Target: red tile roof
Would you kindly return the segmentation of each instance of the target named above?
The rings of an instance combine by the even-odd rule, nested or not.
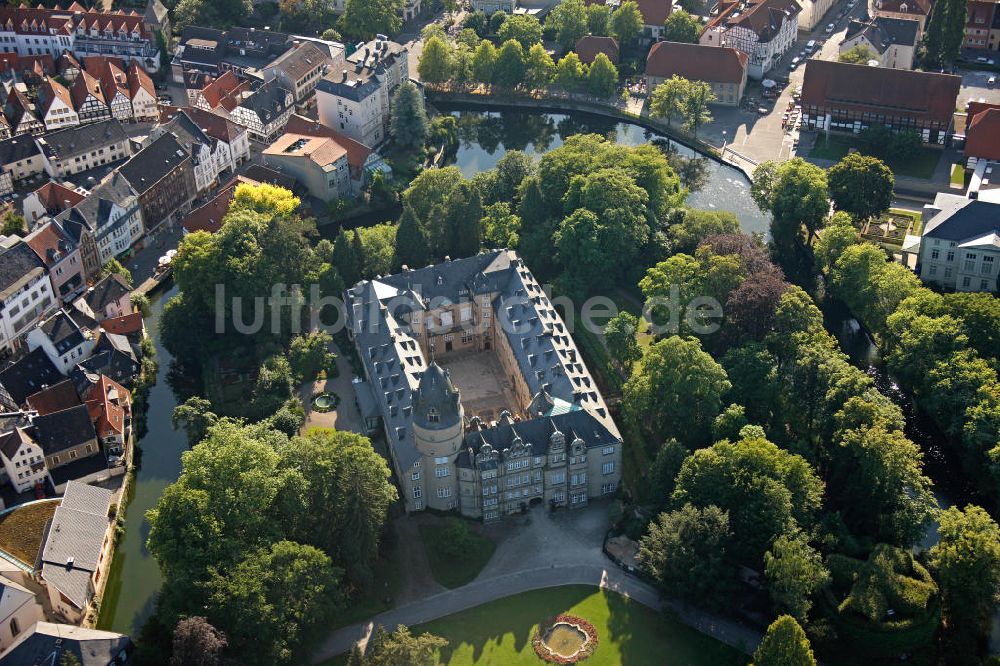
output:
[[[50,54],[44,54],[42,55],[30,55],[18,57],[18,68],[20,72],[30,72],[40,77],[55,74],[55,69],[54,60]]]
[[[202,94],[207,104],[213,109],[219,106],[224,99],[231,96],[243,87],[232,71],[227,71],[201,90]],[[235,104],[233,108],[239,104]]]
[[[232,202],[235,190],[240,181],[233,179],[212,199],[187,215],[183,221],[182,225],[185,230],[190,233],[197,231],[207,231],[214,234],[221,228],[224,217],[228,211]]]
[[[741,83],[744,77],[748,60],[747,55],[733,48],[662,41],[654,44],[647,57],[646,74],[653,77],[667,78],[676,75],[692,80],[726,83]]]
[[[54,181],[48,181],[34,191],[42,205],[49,211],[62,211],[68,208],[75,206],[86,198],[86,196],[74,190]]]
[[[103,330],[110,333],[128,336],[142,331],[144,327],[142,315],[139,311],[128,314],[103,320],[99,323]]]
[[[644,25],[655,26],[663,26],[672,9],[672,0],[636,0],[639,10],[643,17]]]
[[[861,113],[865,112],[933,121],[946,125],[950,124],[962,81],[961,77],[955,75],[904,70],[809,59],[806,65],[802,89],[801,105],[823,108],[834,108]]]
[[[44,119],[50,109],[55,99],[57,98],[70,108],[75,108],[69,91],[60,83],[52,79],[46,78],[39,87],[39,99],[41,103],[41,115]]]
[[[145,28],[143,17],[133,12],[125,13],[120,10],[108,12],[88,10],[75,2],[66,10],[48,9],[39,4],[35,9],[22,4],[18,6],[7,5],[0,8],[0,24],[18,33],[31,35],[40,32],[68,35],[72,34],[75,25],[81,23],[88,29],[93,26],[102,31],[109,27],[116,32],[123,26],[130,33],[138,32],[143,38],[150,38]]]
[[[141,67],[134,61],[129,64],[127,71],[130,97],[133,101],[136,95],[140,89],[144,90],[155,99],[156,97],[154,85],[152,80],[142,67]]]
[[[603,53],[616,65],[619,61],[619,46],[616,39],[612,37],[607,37],[588,35],[579,39],[575,45],[574,50],[582,62],[586,64],[592,63],[598,53]]]
[[[361,169],[372,151],[369,147],[349,137],[343,135],[315,120],[296,114],[291,114],[284,130],[288,133],[317,137],[327,137],[335,140],[346,150],[348,162],[352,169]]]
[[[74,407],[82,404],[73,383],[69,378],[31,395],[26,398],[29,409],[35,410],[42,416]]]
[[[90,95],[103,103],[105,102],[105,95],[100,82],[96,77],[92,75],[86,70],[82,70],[73,83],[70,90],[75,109],[79,111]]]
[[[224,117],[197,107],[161,106],[159,123],[164,124],[173,118],[179,113],[183,112],[208,135],[219,140],[230,143],[246,130]]]
[[[973,116],[966,132],[965,154],[968,156],[1000,161],[1000,108],[988,108]]]
[[[0,52],[0,73],[18,72],[18,54],[15,52]]]
[[[125,418],[131,414],[131,396],[129,391],[113,380],[102,374],[98,382],[87,389],[84,397],[90,417],[100,438],[123,434],[125,429]]]
[[[51,267],[58,261],[68,254],[71,248],[71,241],[57,224],[49,221],[26,236],[24,240],[35,252],[47,266]]]

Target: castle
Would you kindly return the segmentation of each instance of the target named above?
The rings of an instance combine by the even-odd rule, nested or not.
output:
[[[555,506],[582,507],[591,499],[612,495],[620,484],[622,438],[563,320],[516,251],[492,250],[465,259],[455,260],[358,283],[347,291],[348,328],[363,363],[366,379],[355,384],[358,401],[369,428],[384,430],[391,459],[408,511],[451,510],[489,522],[539,503]]]

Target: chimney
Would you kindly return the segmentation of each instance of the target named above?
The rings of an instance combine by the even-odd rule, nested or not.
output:
[[[342,73],[342,81],[346,82],[348,75],[348,70],[343,68]]]

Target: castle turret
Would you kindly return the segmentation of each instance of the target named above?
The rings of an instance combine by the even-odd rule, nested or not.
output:
[[[428,507],[444,510],[455,507],[457,500],[457,476],[454,464],[464,440],[464,412],[460,399],[460,393],[451,380],[448,372],[432,361],[424,372],[414,396],[412,430],[416,447],[423,457],[428,489],[427,502]]]

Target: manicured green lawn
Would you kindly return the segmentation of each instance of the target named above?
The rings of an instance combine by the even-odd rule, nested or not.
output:
[[[895,174],[915,178],[928,179],[932,177],[943,152],[936,149],[923,147],[919,150],[916,156],[905,161],[887,160],[887,164]],[[817,139],[814,147],[810,150],[809,157],[834,161],[838,161],[846,155],[852,147],[857,148],[859,143],[847,137],[836,135],[825,137],[821,135]]]
[[[539,621],[561,613],[567,613],[581,617],[592,623],[598,632],[599,644],[595,653],[584,662],[587,666],[665,664],[673,666],[721,666],[746,664],[748,659],[737,651],[622,596],[588,586],[567,586],[534,591],[498,600],[415,628],[414,633],[428,631],[449,640],[449,645],[439,655],[441,663],[453,666],[497,664],[508,665],[524,664],[537,665],[543,663],[535,654],[531,642]]]
[[[461,556],[457,557],[448,551],[447,523],[443,521],[438,525],[421,525],[419,529],[422,542],[428,557],[432,574],[437,582],[446,588],[457,588],[471,582],[488,562],[497,546],[492,540],[470,528],[468,546],[464,548]]]

